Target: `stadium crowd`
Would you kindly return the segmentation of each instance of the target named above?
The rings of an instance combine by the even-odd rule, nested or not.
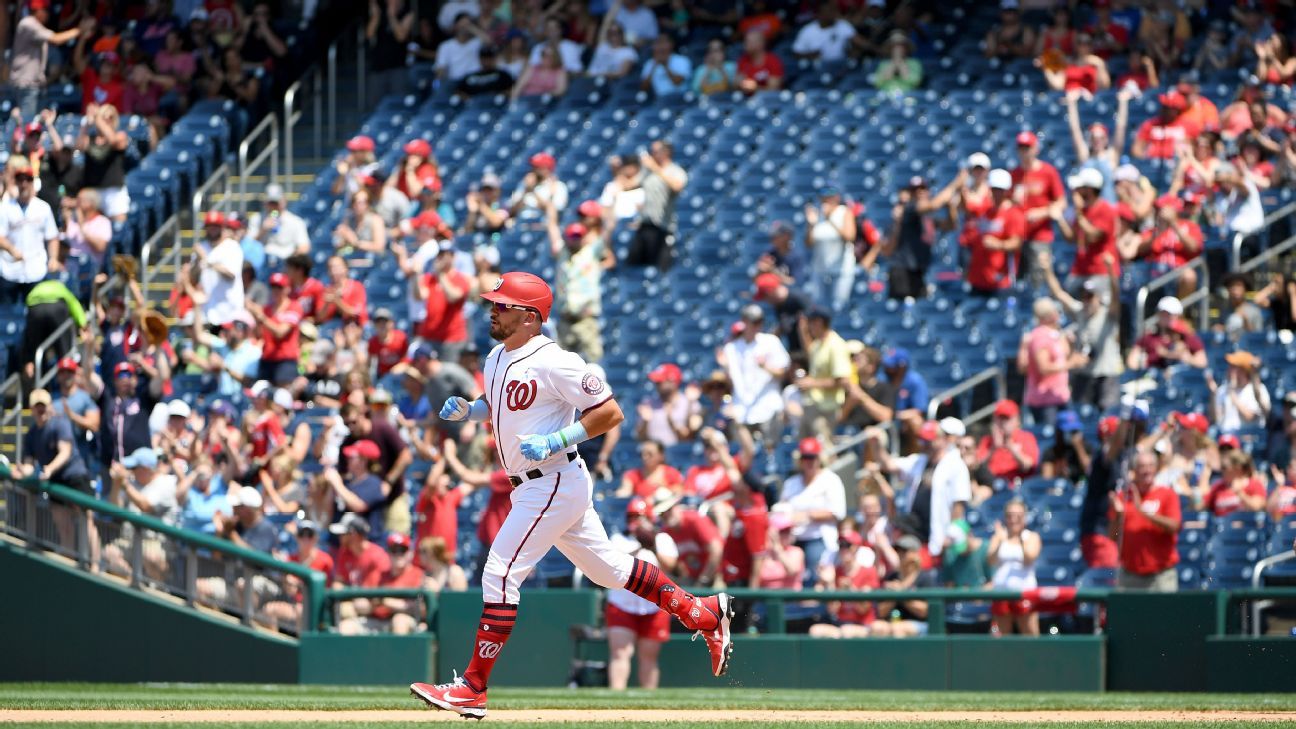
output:
[[[749,261],[750,295],[714,352],[714,371],[693,382],[675,362],[653,362],[650,393],[620,392],[627,427],[580,447],[629,549],[657,562],[682,584],[802,590],[989,586],[1023,594],[992,606],[994,633],[1039,634],[1039,564],[1059,528],[1038,513],[1030,487],[1072,501],[1084,568],[1115,570],[1114,583],[1128,589],[1179,590],[1180,529],[1253,512],[1280,523],[1296,514],[1296,392],[1270,393],[1267,363],[1238,345],[1271,330],[1288,343],[1296,314],[1296,280],[1227,277],[1211,331],[1197,331],[1182,301],[1199,289],[1192,265],[1220,242],[1262,231],[1262,192],[1296,182],[1296,122],[1265,93],[1296,75],[1283,20],[1251,4],[1186,12],[1173,3],[1098,0],[1080,7],[1004,0],[986,55],[1039,59],[1043,81],[1064,97],[1072,146],[1046,160],[1034,130],[1020,131],[1013,160],[973,153],[952,180],[907,179],[889,211],[867,210],[829,183],[797,218],[769,225],[769,250]],[[211,211],[169,303],[175,327],[158,337],[138,283],[84,300],[48,280],[66,251],[104,251],[94,223],[107,199],[86,186],[56,224],[51,204],[34,202],[31,163],[7,166],[0,278],[27,297],[33,344],[54,311],[79,312],[79,341],[57,360],[57,388],[27,396],[35,418],[27,438],[32,472],[173,523],[310,565],[338,585],[465,590],[509,508],[510,487],[487,427],[435,418],[447,396],[481,397],[485,313],[477,297],[497,282],[502,253],[491,244],[464,252],[455,236],[524,227],[544,233],[557,266],[552,336],[599,368],[604,277],[613,269],[673,266],[678,202],[690,179],[666,140],[611,158],[599,199],[572,200],[552,150],[534,150],[529,173],[514,191],[487,173],[459,205],[441,196],[449,164],[434,140],[404,139],[401,161],[384,170],[375,138],[351,138],[330,191],[349,211],[328,240],[313,240],[277,185],[248,220]],[[459,94],[562,95],[574,76],[635,77],[651,95],[764,92],[781,88],[787,67],[868,59],[876,88],[905,93],[941,71],[926,30],[939,11],[924,2],[514,2],[446,2],[435,17],[417,17],[399,0],[369,7],[375,69],[394,90],[406,82],[406,55],[432,63],[439,83]],[[860,305],[855,280],[868,278],[904,309],[936,293],[932,247],[947,232],[964,250],[960,297],[1031,296],[1030,325],[1006,358],[1022,379],[1020,393],[993,403],[989,424],[929,409],[934,396],[909,347],[870,347],[833,327]],[[906,601],[825,605],[799,617],[814,636],[924,635],[927,603]],[[628,676],[631,645],[648,652],[665,635],[655,607],[616,592],[608,606],[617,684]],[[278,45],[256,20],[226,27],[244,45],[202,62],[205,93],[240,92],[241,62],[270,63]],[[1155,325],[1131,338],[1121,268],[1147,262],[1152,274],[1188,269],[1156,304]],[[414,600],[347,602],[340,630],[411,632],[421,624]],[[369,307],[362,256],[394,256],[405,278],[407,310]],[[1153,407],[1140,382],[1192,382],[1210,393],[1199,412]],[[1196,73],[1211,66],[1254,70],[1232,100],[1206,98]],[[254,585],[265,614],[291,625],[301,614],[292,586]],[[1120,88],[1112,123],[1081,124],[1081,109],[1105,86]],[[1129,130],[1127,106],[1142,94],[1157,94],[1161,115]],[[120,29],[84,20],[73,63],[83,67],[89,34]],[[795,442],[792,473],[771,472],[769,453]],[[1133,163],[1159,159],[1170,172],[1161,189]],[[102,569],[122,570],[121,547],[104,544]],[[217,604],[233,587],[217,579],[200,587]],[[634,231],[622,258],[613,247],[614,232]],[[149,41],[185,43],[179,24]],[[200,407],[183,397],[194,382],[206,383]],[[699,37],[707,41],[700,59],[678,52]],[[116,123],[90,113],[105,140]],[[1226,350],[1226,372],[1208,365]]]

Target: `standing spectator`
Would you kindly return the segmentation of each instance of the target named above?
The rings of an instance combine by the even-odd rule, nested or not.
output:
[[[1025,218],[1021,210],[1014,205],[1011,198],[1013,183],[1011,175],[1006,169],[995,169],[990,172],[988,178],[992,205],[984,216],[974,222],[973,227],[961,241],[969,250],[969,261],[966,274],[968,282],[974,292],[992,295],[1012,286],[1012,268],[1009,261],[1015,261],[1022,246],[1026,228]]]
[[[845,59],[847,46],[856,34],[855,28],[848,22],[841,18],[837,3],[833,2],[820,2],[815,19],[800,29],[792,46],[792,52],[799,58],[830,63],[838,62]]]
[[[92,458],[102,422],[101,413],[97,404],[89,393],[78,363],[71,356],[65,356],[57,362],[56,381],[58,388],[58,396],[53,401],[52,406],[56,413],[66,416],[72,424],[77,447],[82,451],[83,458],[92,469],[97,461]]]
[[[1157,592],[1178,592],[1177,564],[1179,560],[1177,549],[1178,533],[1181,527],[1180,500],[1171,488],[1154,484],[1158,466],[1156,454],[1145,450],[1135,456],[1133,464],[1133,481],[1123,490],[1111,494],[1111,519],[1109,535],[1119,546],[1120,568],[1117,574],[1117,586],[1121,588]]]
[[[547,206],[546,223],[551,253],[559,264],[556,291],[559,301],[559,342],[565,349],[579,353],[588,361],[599,362],[603,356],[603,345],[599,322],[602,312],[602,274],[616,265],[615,255],[604,233],[603,209],[596,201],[588,200],[578,206],[581,222],[571,224],[559,235],[557,221],[557,209],[552,205]]]
[[[104,467],[113,462],[119,462],[138,450],[151,448],[151,439],[148,421],[149,416],[157,402],[161,390],[146,382],[144,388],[140,391],[135,366],[131,362],[121,361],[114,367],[111,385],[105,384],[99,395],[101,399],[100,410],[105,421],[105,427],[99,440],[101,448],[100,457]]]
[[[909,511],[896,520],[896,527],[926,544],[928,553],[934,558],[942,554],[949,525],[964,518],[972,497],[970,475],[957,446],[958,440],[966,435],[966,428],[958,419],[950,417],[937,422],[926,421],[918,431],[918,438],[925,445],[920,452],[895,460],[882,452],[882,464],[886,471],[900,475],[906,487],[903,502]]]
[[[281,260],[286,260],[294,254],[310,252],[311,242],[305,221],[301,217],[287,209],[285,192],[282,186],[275,182],[266,187],[263,197],[263,213],[250,221],[249,230],[256,230],[254,237],[262,243],[268,255]]]
[[[722,577],[727,586],[746,586],[755,587],[761,571],[762,562],[768,557],[766,550],[769,527],[769,513],[764,495],[753,489],[746,479],[731,474],[733,498],[731,502],[733,512],[722,555]]]
[[[1027,226],[1018,271],[1030,274],[1033,280],[1039,272],[1036,253],[1046,250],[1053,240],[1053,221],[1066,208],[1066,199],[1061,177],[1054,166],[1038,158],[1039,145],[1037,136],[1032,131],[1023,131],[1017,135],[1016,142],[1019,165],[1011,171],[1015,201],[1025,216]]]
[[[249,302],[247,309],[260,327],[260,338],[263,342],[257,379],[267,381],[278,387],[289,387],[298,377],[298,362],[300,358],[300,325],[304,318],[300,309],[288,295],[290,283],[286,274],[278,272],[271,275],[269,281],[271,292],[269,303],[265,307]]]
[[[211,246],[195,245],[194,250],[198,262],[200,287],[205,298],[202,308],[202,314],[205,321],[214,326],[221,326],[233,320],[237,312],[244,309],[245,301],[242,277],[243,255],[241,246],[237,240],[228,234],[225,217],[219,212],[209,211],[203,220],[207,228],[208,241]]]
[[[368,527],[367,532],[371,540],[380,540],[386,532],[385,526],[386,510],[384,506],[391,492],[391,486],[376,475],[376,469],[381,468],[378,463],[381,453],[378,446],[373,440],[358,440],[342,449],[342,454],[347,460],[347,476],[345,481],[336,469],[325,470],[324,476],[342,508],[340,514],[352,513],[364,518]]]
[[[794,230],[791,224],[782,220],[776,220],[769,226],[770,247],[757,261],[757,270],[762,274],[773,273],[781,283],[791,285],[797,282],[807,283],[807,264],[803,251],[792,246]],[[760,278],[757,277],[758,293],[760,289]]]
[[[641,689],[656,689],[661,675],[657,660],[661,646],[670,636],[670,616],[655,605],[622,588],[608,591],[605,612],[609,656],[608,669],[609,689],[624,690],[628,684],[632,657],[638,656],[639,678]],[[657,529],[651,505],[647,499],[636,497],[628,503],[626,513],[626,534],[613,537],[614,547],[669,572],[673,571],[679,557],[678,549],[670,535]]]
[[[695,69],[689,88],[695,93],[703,96],[726,93],[738,89],[738,80],[734,62],[726,60],[724,42],[718,38],[709,40],[702,64]]]
[[[823,467],[823,445],[817,438],[803,438],[798,445],[798,473],[785,480],[780,494],[778,510],[790,517],[793,524],[792,536],[796,544],[805,554],[805,564],[818,565],[825,552],[833,551],[837,544],[838,524],[846,515],[845,487],[836,473]]]
[[[1109,139],[1107,127],[1098,121],[1089,125],[1087,133],[1082,132],[1078,104],[1082,92],[1075,90],[1066,94],[1068,124],[1076,154],[1076,159],[1081,168],[1090,167],[1096,169],[1102,176],[1104,183],[1101,194],[1103,199],[1111,203],[1116,203],[1115,174],[1124,146],[1128,123],[1128,107],[1131,94],[1123,89],[1117,95],[1118,103],[1114,139]]]
[[[597,78],[618,79],[628,76],[639,59],[637,49],[626,42],[626,33],[619,23],[615,22],[609,13],[602,23],[594,53],[586,70],[586,75]]]
[[[1271,473],[1273,484],[1273,489],[1267,501],[1267,510],[1271,520],[1275,523],[1279,523],[1296,513],[1296,460],[1290,460],[1284,469],[1276,465],[1271,465]]]
[[[486,41],[483,34],[470,15],[463,13],[455,17],[453,24],[453,34],[438,46],[434,67],[439,79],[454,85],[481,69],[480,58],[481,50]]]
[[[529,162],[531,169],[523,178],[522,182],[509,200],[508,209],[510,217],[520,223],[544,224],[547,207],[551,207],[559,214],[566,209],[569,199],[568,187],[555,173],[556,161],[552,154],[541,152],[531,156]]]
[[[1256,304],[1246,300],[1246,295],[1250,287],[1249,282],[1244,274],[1233,273],[1225,276],[1222,284],[1228,294],[1222,314],[1224,318],[1222,329],[1235,341],[1245,333],[1262,331],[1264,324],[1262,312]]]
[[[1093,52],[1092,37],[1086,34],[1077,34],[1075,38],[1075,53],[1055,57],[1046,55],[1042,67],[1046,83],[1053,91],[1066,92],[1078,90],[1091,94],[1109,88],[1112,83],[1105,59]]]
[[[479,183],[471,188],[465,199],[466,213],[463,230],[469,233],[479,232],[495,234],[501,231],[511,223],[507,207],[502,204],[500,194],[502,182],[497,174],[487,171],[483,176]]]
[[[1174,158],[1177,150],[1182,143],[1191,141],[1196,136],[1196,132],[1190,135],[1189,131],[1180,120],[1182,114],[1187,107],[1187,102],[1177,90],[1171,90],[1158,96],[1158,100],[1161,106],[1159,115],[1148,119],[1142,123],[1136,133],[1131,150],[1131,155],[1138,159],[1154,159],[1169,160]]]
[[[90,18],[83,19],[78,27],[58,32],[51,31],[46,25],[50,19],[50,0],[29,0],[28,5],[29,14],[17,23],[13,40],[9,79],[10,84],[18,90],[18,108],[22,120],[29,121],[36,118],[39,107],[40,96],[46,84],[46,66],[50,45],[61,46],[93,31],[94,21]]]
[[[1011,400],[1003,399],[996,404],[990,433],[982,437],[977,450],[977,460],[986,465],[992,477],[1011,480],[1027,478],[1035,472],[1039,464],[1039,447],[1034,434],[1021,428],[1019,405]]]
[[[1034,565],[1040,553],[1042,544],[1039,534],[1026,528],[1026,504],[1019,499],[1014,498],[1004,505],[1002,521],[996,521],[987,552],[988,563],[994,568],[990,589],[1025,592],[1037,586]],[[1029,599],[993,602],[991,611],[993,618],[992,635],[1000,637],[1012,634],[1014,625],[1019,635],[1039,636],[1039,616]]]
[[[774,333],[782,336],[791,355],[800,356],[805,355],[805,346],[802,340],[799,323],[804,316],[814,308],[810,301],[804,294],[792,290],[789,285],[781,282],[779,274],[770,272],[758,275],[755,280],[756,289],[752,300],[768,302],[773,310],[777,324]]]
[[[405,0],[369,0],[365,36],[368,53],[367,99],[362,100],[372,109],[384,95],[404,92],[408,79],[405,65],[408,44],[411,39],[415,21],[415,12],[406,6]],[[456,38],[458,38],[458,24],[456,24]],[[472,56],[475,61],[475,47]]]
[[[1215,222],[1223,228],[1223,232],[1230,236],[1234,235],[1251,236],[1264,228],[1264,211],[1259,190],[1249,176],[1230,163],[1222,163],[1216,167],[1214,178],[1217,192],[1216,201]]]
[[[467,346],[468,334],[464,308],[472,285],[468,277],[454,267],[454,248],[450,241],[442,241],[438,255],[433,260],[433,271],[419,276],[417,298],[426,302],[426,311],[419,337],[435,347],[443,359],[450,361],[456,360],[460,352]]]
[[[768,39],[764,33],[758,30],[752,30],[745,33],[743,39],[743,53],[737,61],[738,86],[744,93],[752,94],[758,91],[780,90],[783,86],[785,74],[784,66],[780,58],[767,50]]]
[[[888,57],[881,62],[870,78],[871,83],[881,92],[911,92],[922,85],[923,77],[923,69],[921,61],[910,56],[913,50],[912,42],[904,31],[896,29],[888,36],[885,46]]]
[[[96,190],[87,188],[79,191],[75,198],[66,200],[62,211],[63,229],[63,242],[67,245],[59,251],[67,258],[64,263],[71,281],[77,281],[80,273],[91,279],[104,269],[109,245],[113,237],[112,223],[101,211],[101,198]]]
[[[682,494],[684,484],[684,477],[678,470],[666,463],[664,447],[659,441],[648,439],[641,442],[638,449],[641,463],[640,467],[629,469],[622,478],[621,485],[615,495],[619,498],[636,496],[655,501],[663,491],[672,494]]]
[[[379,308],[372,314],[373,334],[367,346],[371,362],[375,364],[376,379],[380,379],[387,375],[393,367],[404,359],[408,351],[409,341],[406,332],[394,326],[393,314],[388,308]]]
[[[529,65],[535,65],[540,62],[544,47],[556,49],[561,60],[561,64],[568,74],[581,74],[583,69],[583,57],[585,50],[585,46],[573,40],[567,38],[565,28],[562,21],[555,17],[548,17],[544,22],[543,38],[532,47],[529,57]]]
[[[345,258],[339,255],[329,256],[327,264],[329,284],[311,288],[315,291],[310,307],[316,324],[322,324],[334,319],[340,319],[344,322],[356,322],[362,326],[368,321],[367,296],[363,283],[351,277],[349,266]]]
[[[1121,420],[1114,415],[1101,419],[1097,427],[1098,443],[1085,480],[1086,486],[1081,506],[1079,522],[1080,544],[1084,561],[1089,568],[1112,568],[1117,566],[1119,561],[1119,548],[1110,536],[1109,523],[1110,498],[1115,492],[1121,473],[1122,456],[1125,446],[1126,428],[1120,426]]]
[[[1035,54],[1036,35],[1031,27],[1022,22],[1019,6],[1014,0],[1000,3],[1000,21],[986,34],[983,53],[988,58],[999,58],[1003,60],[1011,60],[1015,58],[1032,58]]]
[[[923,177],[917,176],[910,178],[906,188],[902,190],[892,211],[892,225],[880,252],[891,259],[888,296],[893,299],[927,298],[926,274],[932,260],[933,247],[937,241],[937,229],[948,227],[947,219],[935,220],[937,213],[942,212],[953,191],[950,187],[933,197],[928,184]]]
[[[644,45],[653,41],[661,35],[656,15],[653,8],[649,7],[641,0],[622,0],[619,4],[613,8],[615,23],[622,27],[631,43],[635,45]]]
[[[1135,342],[1126,357],[1127,367],[1134,370],[1143,370],[1149,368],[1163,369],[1179,362],[1198,369],[1206,368],[1207,358],[1203,342],[1194,332],[1183,316],[1184,310],[1181,301],[1173,296],[1164,296],[1158,301],[1156,327]]]
[[[1035,300],[1033,307],[1037,326],[1022,336],[1017,355],[1017,369],[1026,375],[1024,402],[1029,409],[1033,420],[1038,425],[1052,425],[1056,419],[1057,412],[1071,400],[1071,390],[1069,376],[1071,369],[1087,364],[1087,357],[1082,353],[1073,352],[1071,343],[1061,329],[1061,312],[1058,303],[1046,297]]]
[[[49,205],[35,196],[35,174],[29,165],[10,169],[17,188],[17,196],[8,196],[0,205],[0,279],[15,285],[19,296],[23,297],[48,274],[61,270],[59,233],[53,212]]]
[[[456,94],[462,97],[470,97],[488,94],[503,94],[513,89],[518,78],[508,69],[500,66],[498,50],[492,46],[482,45],[478,52],[478,69],[460,78],[454,88]]]
[[[1080,298],[1074,298],[1062,287],[1053,270],[1051,255],[1045,254],[1040,263],[1050,292],[1071,320],[1067,333],[1072,340],[1075,352],[1085,358],[1086,362],[1071,371],[1070,388],[1073,402],[1091,404],[1101,410],[1107,410],[1115,406],[1119,398],[1119,380],[1124,367],[1121,357],[1120,336],[1121,307],[1119,297],[1111,293],[1119,290],[1119,279],[1113,267],[1108,265],[1108,278],[1106,282],[1091,278],[1086,279],[1081,286]]]
[[[680,497],[674,496],[665,501],[669,505],[662,513],[661,529],[673,539],[678,550],[679,558],[672,573],[677,582],[707,587],[713,586],[718,578],[723,545],[719,532],[711,520],[700,514],[695,508],[685,505]]]
[[[637,266],[655,266],[664,272],[671,266],[675,241],[677,199],[688,183],[688,175],[673,159],[673,146],[667,140],[657,140],[651,144],[649,152],[640,155],[641,175],[639,181],[644,196],[639,227],[631,241],[627,264]]]
[[[386,525],[386,530],[408,533],[410,529],[408,495],[405,491],[404,474],[413,459],[411,449],[388,419],[365,411],[363,406],[348,402],[341,410],[342,421],[349,433],[342,441],[342,457],[348,460],[348,474],[351,462],[357,457],[371,461],[369,470],[381,480],[385,499],[382,506],[389,507]],[[358,445],[366,440],[377,446],[377,456],[368,445]],[[359,446],[353,453],[346,453],[351,446]]]
[[[26,311],[18,362],[22,365],[22,375],[29,380],[45,372],[35,372],[36,355],[45,342],[70,318],[85,339],[89,336],[86,314],[80,303],[64,284],[57,280],[45,280],[32,287],[25,298]],[[55,340],[43,354],[43,369],[47,372],[51,363],[55,363],[73,348],[73,334],[69,331],[63,336]]]
[[[763,313],[757,305],[749,305],[741,311],[743,327],[740,336],[725,344],[717,354],[717,363],[727,371],[733,390],[734,403],[738,425],[752,432],[753,437],[761,433],[767,444],[772,444],[781,436],[783,428],[783,404],[779,384],[790,361],[787,351],[776,336],[762,331]]]
[[[1234,434],[1244,428],[1264,425],[1271,409],[1270,395],[1259,374],[1260,360],[1250,352],[1239,350],[1225,356],[1228,368],[1224,385],[1217,384],[1213,374],[1208,368],[1205,372],[1206,383],[1211,395],[1210,403],[1212,419],[1221,434]]]
[[[74,438],[72,423],[61,410],[55,411],[49,391],[36,388],[27,398],[33,419],[26,434],[29,462],[18,469],[17,473],[43,481],[61,484],[86,495],[94,495],[90,471]],[[76,511],[57,504],[52,511],[59,544],[67,551],[76,551],[76,538],[72,527]],[[94,521],[87,513],[85,520],[91,535],[90,549],[91,565],[98,565],[97,539]]]
[[[490,475],[456,469],[451,465],[458,462],[458,448],[456,439],[450,438],[443,442],[446,458],[435,465],[430,473],[415,505],[416,541],[421,545],[428,539],[441,539],[443,556],[449,560],[454,561],[458,543],[458,509],[463,500],[469,497],[474,490],[489,483]],[[448,468],[459,477],[460,484],[451,487],[451,476],[445,472]],[[420,553],[420,563],[425,569],[429,566],[422,562],[423,557]]]
[[[1107,277],[1107,266],[1112,265],[1119,274],[1119,251],[1116,244],[1117,220],[1116,208],[1100,197],[1103,184],[1102,173],[1093,167],[1083,169],[1067,180],[1073,192],[1074,219],[1069,221],[1060,208],[1053,209],[1054,220],[1063,238],[1076,244],[1078,250],[1070,273],[1080,282],[1090,279],[1105,281]]]
[[[641,441],[656,441],[667,448],[684,441],[692,440],[701,427],[701,409],[697,401],[687,396],[682,390],[683,374],[679,367],[671,363],[663,363],[650,372],[647,377],[655,385],[656,395],[642,400],[636,409],[637,419],[635,430],[635,439]]]
[[[802,437],[814,436],[823,442],[830,442],[844,403],[846,389],[851,373],[851,359],[846,343],[831,327],[831,315],[821,310],[815,310],[799,322],[802,340],[807,343],[808,365],[807,374],[795,383],[802,395],[804,413],[801,424]]]
[[[808,292],[818,304],[835,312],[843,312],[848,303],[853,286],[856,269],[854,246],[857,233],[855,218],[848,206],[843,204],[840,189],[829,186],[819,192],[821,201],[818,207],[807,205],[804,211],[807,224],[805,243],[811,254],[811,279],[807,283]]]
[[[847,384],[844,402],[838,423],[863,428],[889,423],[895,415],[896,387],[889,382],[880,378],[882,358],[881,352],[874,348],[865,346],[856,339],[846,343],[851,356],[853,375]]]
[[[1211,512],[1216,517],[1223,517],[1238,511],[1257,512],[1265,510],[1266,492],[1264,483],[1256,476],[1253,461],[1247,453],[1234,449],[1222,455],[1221,462],[1222,471],[1221,478],[1212,484],[1204,500],[1203,507]]]
[[[929,390],[924,378],[910,367],[911,361],[909,352],[903,348],[892,348],[884,354],[881,363],[886,379],[895,391],[895,418],[904,423],[921,423],[925,418],[929,403]]]
[[[664,97],[685,93],[693,70],[691,61],[686,56],[676,53],[674,41],[667,35],[660,35],[653,41],[651,55],[643,65],[640,88],[646,91],[651,91],[656,97]]]

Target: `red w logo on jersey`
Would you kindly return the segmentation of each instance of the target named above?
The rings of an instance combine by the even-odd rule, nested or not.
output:
[[[534,403],[538,389],[536,381],[521,382],[514,380],[508,383],[505,390],[505,404],[510,411],[526,410]]]

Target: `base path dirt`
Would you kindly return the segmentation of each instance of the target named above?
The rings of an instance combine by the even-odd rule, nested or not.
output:
[[[1293,722],[1296,714],[1229,711],[945,711],[920,712],[898,711],[770,711],[748,710],[701,711],[689,710],[689,722],[700,724],[711,722],[767,722],[777,724],[800,722],[883,723],[889,724],[945,720],[1040,724],[1074,722],[1173,722],[1232,721],[1252,723],[1271,722]],[[306,726],[318,722],[422,722],[441,719],[455,722],[460,718],[448,712],[424,710],[410,711],[172,710],[0,710],[0,724],[17,723],[29,724],[59,722],[148,724],[157,723],[292,723]],[[644,722],[676,722],[680,720],[680,712],[665,710],[563,710],[501,710],[489,712],[488,720],[541,723]]]

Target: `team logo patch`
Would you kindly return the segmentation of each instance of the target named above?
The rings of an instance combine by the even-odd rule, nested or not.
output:
[[[478,641],[478,656],[483,659],[493,659],[498,655],[502,647],[501,643],[490,641]]]
[[[493,290],[497,291],[502,287],[504,282],[502,277],[498,279],[495,285]]]
[[[535,381],[522,382],[515,380],[508,383],[505,389],[505,404],[510,411],[526,410],[534,403],[537,393],[538,387]]]
[[[581,384],[583,391],[590,396],[597,395],[604,391],[605,385],[603,381],[597,376],[591,373],[586,373],[582,379]]]

